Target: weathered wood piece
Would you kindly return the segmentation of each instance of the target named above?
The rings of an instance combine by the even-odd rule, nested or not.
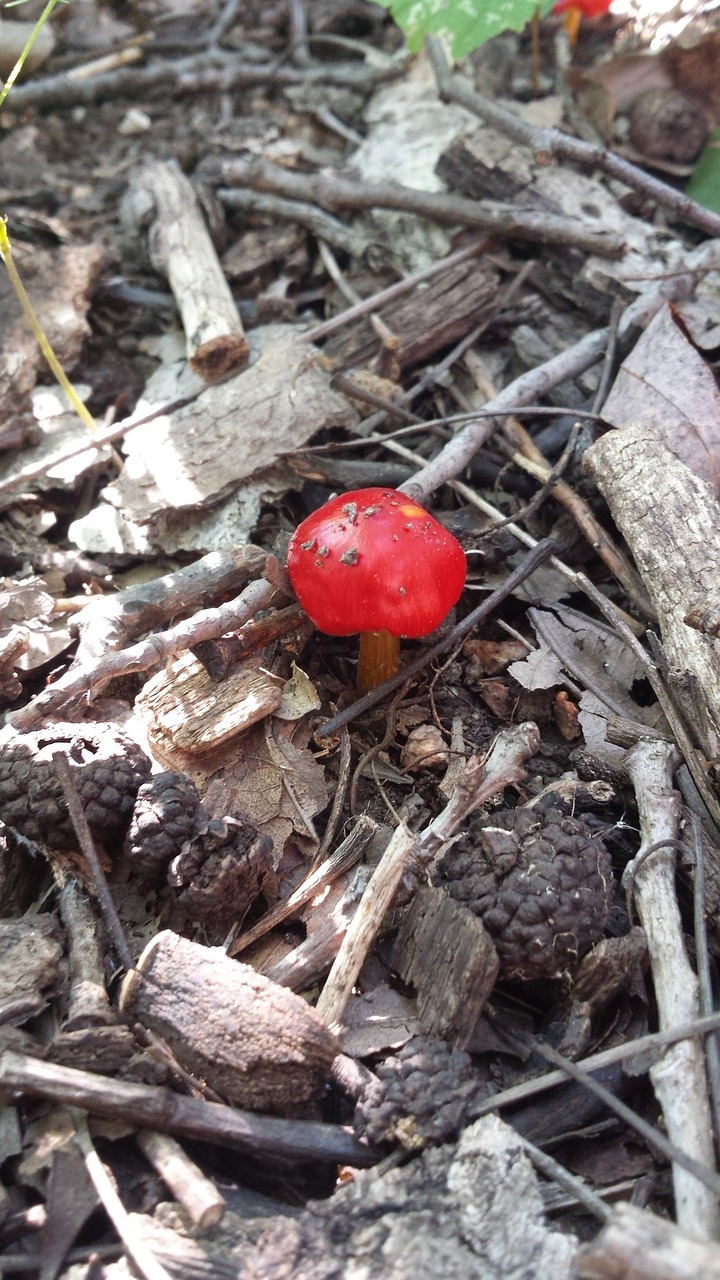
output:
[[[481,1012],[492,991],[499,967],[499,959],[493,943],[482,922],[465,906],[451,899],[442,889],[428,886],[418,890],[393,947],[391,962],[402,978],[416,988],[418,1011],[423,1031],[451,1040],[457,1047],[464,1048],[469,1043]]]
[[[174,161],[144,163],[135,171],[125,203],[125,213],[133,223],[149,225],[148,244],[152,265],[168,279],[181,316],[186,336],[188,361],[207,382],[217,381],[239,370],[247,363],[249,348],[237,307],[217,256],[191,184]]]
[[[389,303],[378,312],[384,322],[399,340],[396,356],[402,370],[426,362],[442,349],[456,343],[489,315],[497,297],[500,276],[492,266],[476,262],[462,262],[435,277],[411,296]],[[325,352],[343,365],[365,366],[377,356],[379,344],[366,323],[358,322],[327,341]]]
[[[145,426],[130,430],[125,437],[126,465],[118,480],[104,490],[104,498],[137,523],[153,523],[168,509],[199,508],[218,501],[235,490],[243,480],[266,469],[303,444],[315,433],[335,427],[352,427],[358,417],[346,399],[329,388],[329,374],[319,365],[319,352],[291,330],[273,329],[264,333],[265,346],[255,364],[221,385],[206,387],[194,401],[163,416],[150,430]]]
[[[303,1114],[318,1098],[340,1046],[307,1002],[246,966],[229,958],[221,948],[206,948],[166,930],[152,940],[123,984],[120,1005],[122,1011],[162,1037],[183,1067],[204,1080],[225,1099],[248,1109],[286,1115]]]
[[[258,659],[250,659],[228,674],[222,682],[213,681],[200,661],[189,652],[173,659],[144,686],[136,702],[137,710],[148,717],[150,738],[165,758],[171,753],[178,750],[194,755],[205,755],[274,711],[281,701],[284,681],[261,668]]]
[[[226,1205],[224,1198],[210,1179],[206,1177],[178,1143],[172,1137],[149,1130],[142,1130],[135,1135],[137,1144],[197,1227],[201,1230],[210,1230],[222,1220]]]
[[[615,522],[630,547],[658,617],[664,647],[670,667],[691,675],[700,686],[706,709],[699,708],[694,725],[708,759],[716,756],[720,717],[720,652],[716,641],[687,625],[684,619],[691,606],[715,587],[720,559],[720,508],[708,485],[698,478],[663,445],[659,428],[648,425],[630,425],[606,434],[585,453],[584,465],[608,503]]]
[[[619,295],[629,303],[644,287],[641,277],[666,271],[672,246],[665,234],[625,212],[614,194],[599,180],[566,167],[547,165],[529,146],[523,145],[485,124],[471,135],[458,137],[439,160],[436,171],[450,189],[477,200],[501,200],[553,216],[561,213],[582,223],[590,216],[601,226],[621,237],[627,249],[621,261],[616,263],[594,255],[587,257],[571,244],[547,247],[533,270],[533,279],[544,284],[545,288],[570,299],[600,319],[605,318],[613,298]],[[636,283],[625,282],[635,276]]]
[[[537,1178],[522,1148],[522,1139],[494,1115],[467,1127],[457,1144],[431,1148],[403,1167],[361,1175],[338,1189],[330,1200],[312,1203],[301,1216],[271,1228],[245,1257],[244,1280],[341,1280],[354,1274],[398,1280],[525,1280],[531,1276],[552,1276],[554,1280],[570,1280],[577,1243],[573,1235],[560,1233],[546,1226]]]
[[[576,1258],[577,1274],[582,1280],[693,1280],[697,1277],[707,1280],[720,1280],[720,1247],[715,1243],[705,1243],[694,1239],[669,1221],[628,1203],[621,1203],[614,1210],[606,1225],[594,1241],[581,1247]]]

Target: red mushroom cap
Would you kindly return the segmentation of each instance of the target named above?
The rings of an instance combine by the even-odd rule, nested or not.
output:
[[[457,539],[416,502],[397,489],[369,488],[338,495],[302,521],[291,538],[288,554],[288,574],[300,602],[315,625],[325,633],[337,636],[384,629],[396,636],[418,637],[430,633],[442,622],[462,592],[466,575],[466,557]]]
[[[576,9],[586,18],[594,18],[606,13],[610,8],[612,0],[557,0],[551,12],[558,15]]]

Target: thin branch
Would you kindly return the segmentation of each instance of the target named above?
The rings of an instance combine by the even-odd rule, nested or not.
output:
[[[30,704],[14,713],[10,722],[22,733],[36,725],[47,715],[54,714],[72,698],[88,695],[110,679],[123,675],[147,670],[175,654],[188,649],[201,641],[215,639],[230,631],[240,628],[260,611],[278,602],[279,594],[273,586],[263,579],[252,583],[235,599],[220,607],[200,611],[191,617],[120,652],[104,654],[94,665],[72,667],[52,685],[43,690]]]
[[[230,1106],[176,1093],[166,1087],[132,1083],[6,1051],[0,1055],[0,1089],[41,1097],[75,1106],[92,1114],[114,1119],[142,1128],[149,1128],[255,1154],[263,1159],[317,1160],[360,1167],[376,1164],[380,1155],[356,1139],[349,1128],[315,1121],[291,1120],[244,1111]]]
[[[489,235],[564,246],[573,245],[587,253],[607,257],[617,257],[624,248],[623,239],[614,233],[601,230],[592,233],[577,220],[539,211],[485,204],[470,198],[417,190],[390,182],[373,184],[344,178],[336,172],[324,171],[313,174],[304,174],[256,158],[227,160],[220,163],[217,175],[223,186],[248,187],[291,199],[314,203],[330,213],[362,209],[392,209],[427,218],[441,225],[472,227]]]
[[[68,761],[65,751],[54,751],[52,755],[53,764],[65,798],[69,813],[78,841],[78,847],[88,867],[91,883],[101,911],[104,923],[118,957],[124,969],[129,971],[133,966],[134,960],[103,870]]]
[[[440,40],[434,36],[427,36],[426,47],[435,75],[441,101],[458,103],[500,132],[533,151],[538,162],[548,164],[553,159],[569,160],[584,167],[601,171],[669,210],[678,218],[690,222],[715,238],[720,236],[720,216],[695,202],[670,185],[644,171],[611,151],[578,139],[553,128],[534,126],[472,90],[467,82],[453,75]]]

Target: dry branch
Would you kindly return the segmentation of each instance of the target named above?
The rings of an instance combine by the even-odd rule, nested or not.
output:
[[[675,853],[666,843],[677,841],[681,799],[672,786],[674,747],[664,742],[643,742],[634,747],[628,756],[628,769],[635,788],[640,818],[642,841],[636,860],[639,866],[633,877],[636,906],[647,937],[661,1030],[694,1019],[699,1013],[698,979],[689,965],[675,890]],[[649,1072],[663,1112],[668,1135],[674,1143],[708,1169],[715,1170],[711,1115],[702,1046],[696,1041],[682,1041],[666,1051]],[[674,1163],[673,1177],[678,1225],[698,1239],[717,1239],[720,1228],[717,1197],[685,1170]],[[662,841],[667,847],[656,849],[640,863],[645,851]],[[633,862],[625,870],[625,878],[633,875]]]
[[[170,1133],[256,1154],[266,1160],[274,1158],[320,1160],[363,1167],[377,1163],[378,1155],[355,1138],[349,1129],[337,1125],[259,1115],[202,1099],[183,1096],[167,1088],[124,1082],[89,1072],[55,1065],[24,1055],[6,1051],[0,1058],[0,1092],[43,1098],[76,1106],[92,1114]]]
[[[236,304],[218,259],[192,186],[175,161],[143,163],[135,172],[124,205],[125,218],[148,226],[148,243],[152,265],[169,281],[185,330],[188,361],[196,372],[209,382],[220,380],[239,370],[247,363],[249,347]]]
[[[524,763],[538,748],[540,739],[537,727],[531,722],[500,733],[486,760],[471,758],[449,803],[419,836],[414,836],[403,823],[396,829],[366,889],[358,909],[347,930],[334,964],[315,1008],[332,1028],[341,1021],[344,1008],[364,960],[405,877],[419,877],[442,846],[476,807],[507,786],[525,777]]]
[[[678,217],[699,227],[711,236],[720,236],[720,217],[661,180],[652,176],[616,154],[552,128],[534,126],[502,107],[478,94],[461,78],[453,76],[440,40],[436,37],[428,36],[426,46],[438,84],[441,101],[457,103],[515,141],[531,148],[538,159],[547,163],[556,158],[570,161],[591,169],[599,170],[652,200]]]
[[[611,258],[620,255],[623,247],[620,237],[608,231],[587,232],[577,221],[546,213],[481,203],[467,198],[416,190],[393,183],[374,184],[346,179],[335,173],[321,172],[312,175],[302,174],[256,159],[222,161],[217,176],[224,186],[245,186],[288,198],[314,203],[331,213],[349,210],[386,208],[410,213],[427,218],[446,226],[468,226],[494,236],[551,244],[572,245],[588,253]]]

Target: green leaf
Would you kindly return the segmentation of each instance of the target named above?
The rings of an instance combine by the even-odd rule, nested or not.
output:
[[[705,148],[698,159],[686,189],[687,196],[712,211],[720,214],[720,126],[713,131]]]
[[[553,6],[555,0],[499,0],[377,0],[384,7],[389,8],[396,23],[403,29],[411,52],[418,51],[426,34],[445,32],[451,37],[453,58],[460,59],[493,37],[507,30],[521,31],[537,11],[542,18]]]

